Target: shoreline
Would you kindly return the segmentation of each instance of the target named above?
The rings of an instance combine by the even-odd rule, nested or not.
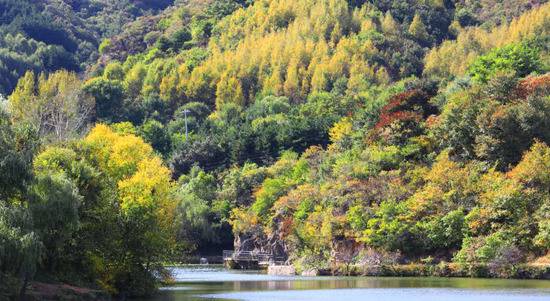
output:
[[[209,266],[214,267],[223,267],[228,270],[266,271],[269,275],[288,276],[294,276],[296,275],[310,277],[321,276],[372,277],[428,277],[461,278],[497,279],[534,280],[550,280],[550,265],[540,264],[520,264],[513,266],[506,266],[498,268],[492,267],[486,264],[467,265],[443,262],[438,264],[409,264],[387,265],[370,266],[362,265],[348,265],[342,264],[327,268],[319,268],[313,267],[301,268],[294,265],[273,265],[262,268],[229,268],[225,265],[221,264],[207,264],[209,265],[190,263],[173,263],[165,265],[167,267],[173,267],[177,268]]]
[[[101,290],[71,285],[64,283],[53,283],[37,282],[36,281],[30,283],[25,294],[24,299],[26,301],[53,300],[96,301],[109,301],[113,298],[106,292]]]
[[[520,264],[522,265],[498,267],[492,267],[486,264],[468,265],[462,265],[454,263],[442,263],[438,264],[410,264],[369,266],[361,265],[340,265],[329,268],[298,268],[292,265],[286,266],[272,266],[268,267],[268,274],[288,276],[292,275],[311,276],[340,276],[363,277],[431,277],[464,278],[524,279],[539,280],[550,280],[550,266],[546,265]]]

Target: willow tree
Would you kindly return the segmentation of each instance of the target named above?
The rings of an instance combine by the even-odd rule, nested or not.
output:
[[[34,276],[41,253],[41,243],[37,234],[33,231],[31,217],[26,207],[27,186],[32,180],[30,169],[30,157],[28,153],[28,143],[20,130],[13,127],[8,115],[0,107],[0,244],[0,296],[11,298],[24,294],[28,281]]]

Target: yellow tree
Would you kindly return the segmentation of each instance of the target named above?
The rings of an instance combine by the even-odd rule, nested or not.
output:
[[[32,118],[29,114],[35,110],[30,110],[31,104],[35,102],[36,86],[35,73],[29,70],[19,81],[13,93],[9,98],[9,108],[11,115],[14,120],[18,122]]]
[[[241,106],[245,106],[245,99],[240,81],[237,78],[226,73],[221,78],[217,86],[216,95],[216,106],[219,110],[223,104],[228,103],[232,103]]]
[[[314,71],[311,81],[311,91],[324,91],[327,89],[328,83],[328,71],[326,66],[324,65],[317,65],[317,66]]]
[[[283,82],[281,74],[281,70],[279,66],[278,65],[264,81],[263,86],[263,93],[266,95],[270,94],[277,95],[281,95],[283,90]]]
[[[183,101],[183,96],[181,92],[178,87],[180,81],[179,77],[179,73],[176,69],[172,69],[167,75],[162,78],[159,89],[160,91],[160,96],[163,101],[168,102],[169,105],[174,108]]]
[[[425,26],[419,14],[415,14],[414,18],[409,27],[409,33],[419,41],[422,42],[428,42],[429,40],[429,35]]]
[[[104,74],[105,79],[112,80],[117,80],[122,81],[124,78],[124,70],[121,63],[117,61],[115,61],[110,63],[105,67]]]
[[[101,124],[96,126],[82,142],[80,149],[87,150],[84,154],[88,162],[92,163],[101,172],[103,180],[110,185],[101,195],[117,201],[110,204],[112,211],[116,213],[120,236],[115,243],[119,249],[113,250],[117,255],[112,258],[105,258],[107,264],[101,268],[100,274],[109,275],[100,282],[105,286],[117,289],[118,285],[129,286],[124,288],[131,291],[148,291],[155,282],[153,275],[163,269],[160,262],[165,261],[175,246],[175,232],[178,226],[175,210],[177,204],[176,191],[169,169],[164,166],[161,159],[156,155],[152,147],[136,136],[122,132],[114,132],[110,127]],[[126,277],[133,277],[134,283],[124,283]]]
[[[535,192],[537,197],[535,199],[541,200],[539,204],[530,204],[531,208],[535,208],[537,210],[534,215],[530,215],[529,219],[535,218],[538,228],[538,232],[533,239],[533,244],[543,250],[550,250],[550,211],[547,209],[550,208],[550,172],[550,148],[547,144],[540,142],[536,142],[524,156],[520,163],[508,174],[509,177],[522,184],[525,188],[522,192],[523,195]]]
[[[37,80],[32,72],[27,73],[21,80],[16,89],[9,99],[9,107],[15,121],[29,124],[38,130],[40,136],[53,141],[62,141],[77,136],[86,129],[94,112],[95,103],[93,98],[82,90],[82,83],[76,74],[65,71],[58,71],[49,75],[41,74]]]
[[[391,14],[390,12],[387,12],[384,17],[381,23],[383,33],[395,34],[397,33],[399,29],[399,25],[395,20]]]
[[[133,66],[127,74],[124,81],[124,85],[128,94],[132,98],[136,98],[140,95],[143,85],[145,76],[148,73],[143,63],[138,63]]]
[[[298,71],[298,66],[296,61],[292,61],[289,65],[287,71],[286,79],[284,85],[284,91],[285,95],[289,97],[290,99],[295,100],[299,99],[300,83],[300,81]]]
[[[425,68],[424,73],[428,75],[444,76],[445,77],[463,75],[471,64],[478,56],[488,52],[491,48],[499,47],[524,40],[534,36],[546,36],[550,31],[550,26],[548,26],[548,20],[550,17],[550,3],[547,3],[537,8],[530,10],[507,24],[504,24],[489,31],[484,30],[478,27],[472,27],[461,30],[456,39],[451,41],[445,41],[438,47],[433,48],[425,57]]]

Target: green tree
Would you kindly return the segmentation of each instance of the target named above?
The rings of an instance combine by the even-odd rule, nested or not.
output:
[[[533,72],[541,71],[540,50],[537,45],[531,42],[524,42],[522,43],[513,44],[498,48],[493,50],[487,54],[476,59],[469,68],[469,73],[474,80],[485,83],[499,71],[513,72],[519,77],[523,77]]]
[[[45,249],[45,260],[44,265],[46,270],[51,273],[59,272],[60,268],[59,263],[63,260],[68,242],[77,230],[79,222],[79,208],[82,202],[82,196],[79,195],[77,187],[68,179],[62,174],[41,174],[37,177],[36,182],[31,188],[31,196],[30,209],[32,214],[33,222],[44,245]]]
[[[95,116],[99,122],[114,122],[121,120],[123,113],[123,101],[125,96],[123,87],[121,83],[117,81],[108,80],[101,78],[96,78],[84,83],[83,90],[95,99]]]
[[[180,199],[178,206],[178,213],[181,217],[183,227],[181,227],[178,234],[180,241],[192,243],[200,248],[210,244],[219,242],[221,238],[219,233],[220,221],[215,219],[212,205],[216,197],[217,184],[214,176],[205,172],[196,166],[190,171],[189,175],[180,177],[181,187],[178,192]]]
[[[26,185],[31,181],[32,177],[30,166],[34,149],[25,141],[24,136],[21,136],[23,130],[21,128],[18,136],[18,130],[13,128],[8,114],[0,107],[0,174],[5,175],[0,178],[0,202],[4,203],[9,202],[11,197],[22,194],[26,189]]]
[[[171,148],[171,142],[166,129],[161,123],[155,120],[148,120],[141,126],[141,135],[147,143],[148,143],[157,151],[165,156],[168,155]]]
[[[4,175],[0,179],[0,247],[0,296],[16,299],[23,295],[30,280],[32,280],[38,268],[38,264],[43,253],[42,243],[40,238],[34,230],[31,214],[28,209],[28,185],[32,184],[31,162],[36,146],[34,142],[37,138],[26,128],[14,128],[7,113],[0,106],[0,174]]]

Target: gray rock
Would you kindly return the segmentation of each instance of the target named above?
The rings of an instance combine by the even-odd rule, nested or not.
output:
[[[294,267],[290,265],[286,265],[280,266],[272,265],[268,267],[268,275],[287,276],[292,276],[296,275],[296,271]]]
[[[319,270],[317,269],[305,269],[301,274],[302,276],[311,277],[319,276],[320,274]]]

